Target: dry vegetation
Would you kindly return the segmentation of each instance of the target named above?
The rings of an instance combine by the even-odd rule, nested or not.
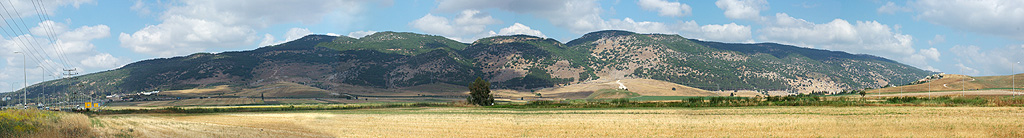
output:
[[[1010,75],[1004,76],[994,76],[972,77],[963,75],[949,74],[945,74],[942,79],[938,79],[933,81],[921,84],[893,87],[871,90],[867,93],[881,93],[904,92],[915,92],[938,91],[956,91],[965,90],[987,89],[1000,88],[1005,89],[1013,87],[1020,89],[1020,88],[1024,88],[1024,74],[1018,74],[1011,76]],[[1015,87],[1013,84],[1013,78],[1017,82]]]
[[[233,105],[256,104],[262,104],[263,102],[258,98],[205,98],[201,99],[198,98],[194,99],[171,100],[167,101],[157,101],[135,102],[133,105],[129,103],[129,105],[134,106],[197,106],[202,105],[206,106],[227,105]]]
[[[90,121],[85,115],[79,114],[57,112],[28,109],[30,110],[6,109],[0,112],[0,137],[14,137],[47,138],[70,137],[89,137],[94,136],[93,130],[90,126]]]
[[[497,109],[481,108],[406,108],[257,113],[223,113],[190,115],[162,114],[109,115],[96,117],[100,125],[96,128],[103,136],[126,135],[141,137],[838,137],[1024,137],[1024,108],[1020,107],[749,107],[727,108],[666,108],[570,110],[562,109],[538,110]]]

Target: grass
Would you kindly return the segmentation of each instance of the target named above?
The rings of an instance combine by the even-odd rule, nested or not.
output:
[[[654,101],[673,100],[685,100],[691,98],[698,97],[702,97],[700,96],[638,96],[640,97],[636,97],[630,98],[630,100],[635,101]]]
[[[610,99],[629,98],[638,97],[641,95],[634,92],[626,91],[628,90],[614,89],[601,89],[597,91],[588,96],[586,99]]]
[[[1017,107],[833,107],[774,106],[770,107],[659,108],[552,109],[532,110],[484,108],[423,107],[316,111],[225,113],[183,115],[144,114],[96,116],[108,127],[96,128],[104,135],[127,135],[141,137],[1024,137],[1024,126],[1020,125],[1024,108]]]
[[[18,109],[5,109],[0,112],[0,137],[89,137],[93,135],[90,123],[86,116],[79,114],[65,113],[49,111],[29,109],[22,110]]]

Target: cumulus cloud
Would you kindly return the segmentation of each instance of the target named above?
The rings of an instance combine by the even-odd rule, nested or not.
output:
[[[134,52],[150,54],[165,57],[188,54],[203,51],[207,48],[212,47],[233,47],[247,45],[256,40],[255,30],[246,26],[239,26],[217,22],[180,16],[171,16],[162,23],[157,25],[150,25],[132,34],[121,33],[119,37],[122,47],[128,48]]]
[[[44,7],[39,8],[43,14],[49,15],[53,15],[56,10],[60,7],[65,6],[72,6],[76,8],[83,4],[94,4],[97,2],[93,0],[55,0],[47,1],[25,0],[11,0],[3,3],[6,7],[11,9],[11,14],[18,13],[17,17],[26,17],[36,15],[40,13],[36,9],[36,5],[41,5]],[[8,16],[3,18],[12,18]],[[16,8],[16,12],[14,11]]]
[[[820,24],[807,23],[807,25],[788,27],[769,26],[761,29],[760,39],[770,41],[805,46],[848,51],[858,53],[865,53],[880,54],[885,57],[896,57],[900,55],[912,54],[914,51],[912,47],[912,36],[893,32],[893,29],[887,25],[881,24],[875,21],[857,21],[855,25],[841,19],[836,19],[828,23]]]
[[[161,24],[149,25],[133,33],[120,33],[119,38],[122,47],[128,48],[134,52],[166,57],[201,52],[211,48],[220,49],[251,45],[258,40],[257,29],[261,29],[274,24],[291,23],[297,23],[310,24],[319,22],[325,16],[357,16],[362,10],[363,1],[332,1],[328,2],[312,1],[234,0],[213,1],[203,0],[185,0],[178,4],[169,6],[160,16]],[[264,35],[264,42],[270,39]]]
[[[522,14],[527,14],[546,19],[554,25],[560,27],[565,28],[574,33],[584,33],[608,28],[608,26],[600,16],[602,11],[597,2],[593,1],[565,0],[497,0],[489,1],[467,0],[441,0],[438,5],[437,11],[450,12],[459,11],[469,9],[479,10],[491,8],[495,8]]]
[[[677,17],[686,16],[691,14],[692,9],[689,5],[676,2],[670,2],[663,0],[639,0],[637,3],[642,9],[650,11],[657,11],[660,16],[673,16]]]
[[[896,3],[889,1],[891,2],[887,2],[886,5],[884,5],[878,8],[877,11],[878,13],[882,13],[893,14],[896,12],[908,12],[912,10],[908,7],[899,6],[895,4]]]
[[[945,36],[941,35],[935,35],[935,36],[932,40],[928,40],[928,44],[931,45],[940,44],[945,42],[946,40],[945,41]]]
[[[972,45],[965,46],[957,45],[949,49],[956,57],[959,66],[967,71],[968,75],[1003,75],[1011,72],[1011,65],[1015,67],[1015,72],[1021,72],[1024,68],[1018,62],[1024,62],[1020,59],[1024,59],[1020,53],[1024,53],[1024,45],[1018,46],[1011,46],[995,48],[984,50],[980,47]]]
[[[979,75],[982,72],[978,70],[967,66],[961,63],[958,63],[954,65],[959,69],[959,72],[951,72],[951,73],[968,75],[975,76]]]
[[[717,25],[713,24],[700,26],[696,21],[692,21],[685,22],[679,25],[681,31],[679,35],[705,40],[725,42],[739,42],[750,41],[751,35],[751,27],[742,25],[738,25],[734,23]]]
[[[500,21],[485,13],[475,10],[463,10],[452,20],[445,17],[437,16],[428,13],[424,16],[409,23],[409,25],[415,28],[431,34],[439,34],[461,42],[473,41],[475,38],[479,38],[487,35],[486,25],[498,24]]]
[[[350,32],[347,36],[355,38],[359,38],[376,33],[378,32],[376,31],[353,31],[355,32]]]
[[[766,16],[760,16],[760,11],[767,10],[768,3],[763,0],[719,0],[715,4],[723,10],[727,18],[749,20],[757,22],[766,26],[758,30],[759,34],[757,38],[761,41],[773,42],[798,46],[842,51],[859,54],[871,54],[907,63],[914,66],[931,70],[938,70],[928,64],[929,61],[938,61],[939,51],[933,48],[915,50],[913,43],[913,36],[899,33],[900,26],[883,24],[876,21],[856,21],[852,23],[843,19],[835,19],[829,22],[821,24],[790,16],[785,13],[776,13],[774,17]],[[721,38],[727,41],[736,41],[744,35],[728,35]],[[748,27],[738,26],[727,32],[740,32]],[[708,28],[729,28],[725,26],[708,26]],[[704,37],[712,37],[715,35],[704,35]]]
[[[716,6],[725,11],[724,13],[727,18],[734,19],[740,19],[758,21],[762,20],[760,13],[761,11],[768,10],[768,2],[764,0],[719,0],[715,2]]]
[[[260,46],[267,46],[276,45],[275,38],[274,36],[268,33],[269,34],[264,34],[264,39],[257,45]]]
[[[110,54],[106,53],[101,53],[96,55],[88,57],[81,61],[80,62],[83,66],[91,68],[107,68],[118,67],[122,63],[121,59],[119,59]]]
[[[23,54],[15,54],[11,52],[0,52],[0,57],[6,59],[5,66],[0,73],[0,79],[12,79],[11,76],[21,76],[20,70],[25,66],[30,68],[28,74],[32,76],[59,75],[59,70],[66,69],[76,69],[82,72],[111,69],[123,65],[125,60],[113,56],[108,53],[103,53],[96,50],[96,46],[91,41],[96,39],[105,38],[110,36],[110,28],[105,25],[81,26],[76,28],[72,28],[66,23],[57,22],[46,20],[29,29],[30,34],[26,34],[5,39],[0,39],[0,50],[7,51],[19,51],[24,53],[25,58],[23,62]],[[38,82],[40,78],[30,78],[30,83]],[[14,75],[15,71],[19,72]]]
[[[607,19],[600,17],[603,11],[598,3],[594,1],[560,0],[501,0],[487,1],[465,0],[441,0],[436,11],[451,12],[469,9],[480,10],[494,8],[521,14],[527,14],[546,19],[554,26],[564,28],[573,33],[586,33],[601,30],[624,30],[642,33],[684,34],[682,35],[701,39],[730,42],[750,41],[750,26],[738,25],[734,23],[717,25],[699,25],[694,21],[686,22],[670,23],[646,21],[637,21],[631,18]],[[675,2],[659,1],[641,1],[637,4],[648,9],[658,9],[659,13],[662,9],[656,7],[665,5],[654,6],[649,3],[666,3],[673,8]],[[688,5],[679,3],[678,7],[682,13],[689,13],[683,7]],[[664,11],[675,11],[671,9]]]
[[[918,0],[920,1],[911,2],[908,6],[914,9],[919,14],[915,17],[936,24],[956,29],[983,34],[998,36],[1018,40],[1024,40],[1024,8],[1024,1],[1018,0]]]
[[[267,34],[264,35],[264,39],[259,44],[259,46],[267,46],[276,45],[296,40],[308,35],[313,34],[309,29],[303,28],[292,28],[284,34],[285,39],[280,41],[275,41],[276,38],[273,35]]]
[[[546,37],[542,32],[538,30],[534,30],[527,26],[519,23],[514,23],[513,25],[505,28],[499,29],[501,30],[497,33],[491,32],[492,36],[495,35],[514,35],[518,34],[536,36],[544,38],[546,38]]]

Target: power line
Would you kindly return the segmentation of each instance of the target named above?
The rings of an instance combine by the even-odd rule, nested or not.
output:
[[[22,34],[30,34],[29,28],[27,23],[25,22],[24,18],[20,18],[21,14],[20,13],[13,4],[14,3],[9,0],[7,1],[12,4],[11,8],[19,17],[17,18],[21,21],[21,25],[19,27],[23,27],[25,31],[26,32]],[[54,59],[52,58],[51,58],[49,53],[45,53],[47,52],[45,50],[41,50],[43,49],[41,45],[39,44],[38,39],[34,39],[34,36],[33,39],[31,39],[35,41],[30,41],[37,47],[41,49],[39,51],[42,53],[40,54],[46,55],[47,59]],[[64,67],[68,67],[66,63]],[[17,25],[18,25],[16,21],[15,23]],[[54,64],[56,63],[52,63],[50,64]],[[19,28],[20,31],[21,28]],[[6,7],[5,10],[6,12]]]
[[[51,42],[54,47],[56,53],[58,53],[58,58],[62,58],[61,61],[63,61],[65,65],[65,68],[69,68],[70,67],[67,67],[72,65],[68,59],[66,54],[67,53],[63,51],[63,47],[62,44],[57,42],[57,36],[55,32],[54,30],[53,32],[53,26],[40,26],[44,28],[49,36]],[[51,20],[50,20],[48,15],[45,11],[45,7],[43,2],[41,1],[33,1],[33,4],[37,12],[37,14],[40,20],[40,23],[42,23],[46,20],[53,21]]]
[[[6,5],[0,2],[0,7],[2,7],[7,16],[5,17],[0,13],[0,18],[4,18],[4,22],[9,26],[7,27],[11,29],[9,33],[5,29],[3,32],[9,36],[12,36],[12,40],[18,38],[20,38],[22,48],[25,53],[31,55],[33,59],[40,63],[41,66],[44,66],[44,68],[54,68],[57,64],[50,62],[43,62],[44,59],[47,59],[39,55],[39,53],[45,53],[43,52],[38,52],[35,46],[31,45],[33,41],[29,41],[28,38],[22,37],[17,37],[16,33],[17,34],[25,34],[21,32],[22,28],[15,21],[14,25],[5,19],[12,18],[16,17],[12,16],[8,10]],[[16,30],[10,26],[18,27],[18,30]],[[43,50],[38,50],[41,51]]]

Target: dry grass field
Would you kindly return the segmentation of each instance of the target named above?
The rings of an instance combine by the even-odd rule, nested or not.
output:
[[[879,94],[875,94],[867,95],[867,97],[901,97],[905,96],[914,97],[928,97],[951,96],[959,96],[963,95],[964,96],[1014,96],[1012,95],[1020,96],[1024,96],[1024,92],[1015,92],[1008,90],[969,90],[967,91],[954,91],[932,92],[908,92],[904,93],[896,92]],[[850,97],[857,97],[860,95],[850,95]]]
[[[95,131],[105,137],[123,136],[146,137],[1024,137],[1024,107],[745,107],[723,108],[650,108],[582,109],[508,109],[441,107],[405,108],[315,111],[194,114],[148,114],[106,115],[93,117]]]
[[[950,74],[946,74],[943,78],[929,82],[921,84],[876,89],[868,91],[868,93],[882,93],[905,92],[916,92],[939,91],[958,91],[966,89],[966,90],[987,89],[999,88],[1006,89],[1013,87],[1014,88],[1024,88],[1024,74],[1018,74],[1011,76],[1010,75],[1004,76],[991,76],[973,77],[964,75]],[[1016,79],[1014,84],[1012,80]]]

